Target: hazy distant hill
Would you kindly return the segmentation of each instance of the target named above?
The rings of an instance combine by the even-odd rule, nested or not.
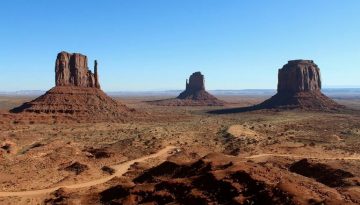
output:
[[[263,97],[275,95],[276,91],[275,89],[245,89],[243,90],[210,90],[209,92],[214,95],[221,96],[252,96],[254,97],[259,96]],[[106,92],[111,96],[117,96],[115,97],[122,96],[176,96],[180,94],[183,90],[170,90],[166,91],[128,91]],[[327,95],[333,98],[337,98],[341,99],[346,98],[360,98],[360,88],[326,88],[321,90]],[[45,93],[45,91],[39,90],[21,90],[23,91],[7,92],[0,92],[0,96],[39,96]]]
[[[18,91],[8,92],[4,91],[0,91],[0,95],[3,96],[39,96],[45,93],[45,91],[41,90],[22,90]]]
[[[275,89],[246,89],[244,90],[210,90],[209,92],[214,95],[219,96],[252,96],[254,97],[259,96],[263,97],[275,95],[276,91]],[[336,98],[360,98],[360,88],[327,88],[322,90],[325,94],[331,97]],[[114,96],[176,96],[180,94],[183,90],[172,90],[168,91],[155,91],[133,92],[126,92],[124,91],[120,92],[108,92],[109,95]]]

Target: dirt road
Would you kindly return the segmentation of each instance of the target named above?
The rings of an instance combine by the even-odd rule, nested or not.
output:
[[[173,146],[168,146],[161,150],[156,153],[149,155],[136,159],[122,163],[122,164],[112,166],[110,166],[116,170],[114,174],[110,176],[105,177],[95,180],[87,182],[61,186],[52,188],[37,190],[26,191],[12,192],[0,192],[0,197],[19,196],[28,196],[44,194],[50,193],[60,188],[75,189],[89,187],[100,184],[104,183],[114,178],[114,177],[121,176],[127,172],[131,165],[138,162],[142,162],[152,158],[158,158],[162,161],[167,160],[165,159],[173,153],[170,152],[176,148]]]
[[[122,163],[122,164],[111,166],[117,171],[113,175],[105,177],[95,180],[87,182],[74,184],[45,189],[28,191],[10,192],[0,192],[0,197],[19,196],[30,196],[34,195],[47,194],[52,192],[60,188],[75,189],[89,187],[107,182],[108,181],[117,176],[121,176],[127,172],[131,165],[137,162],[142,162],[152,158],[158,158],[162,161],[166,160],[166,158],[172,154],[171,151],[177,147],[172,146],[168,146],[163,149],[153,154],[136,159]],[[326,158],[306,156],[299,156],[287,154],[270,154],[264,153],[266,154],[260,154],[244,157],[246,159],[253,159],[265,157],[278,157],[301,158],[313,159],[332,160],[360,160],[360,156],[348,157],[336,157],[332,158],[330,157]]]

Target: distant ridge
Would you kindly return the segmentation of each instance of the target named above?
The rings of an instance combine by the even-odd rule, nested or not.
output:
[[[260,97],[265,96],[270,96],[276,93],[276,89],[252,89],[230,90],[223,90],[219,89],[217,90],[209,90],[208,92],[216,96],[256,96]],[[162,91],[159,91],[114,91],[104,92],[107,94],[114,97],[129,96],[178,96],[183,90],[166,90]],[[347,98],[360,98],[360,88],[323,88],[322,91],[325,94],[331,97],[340,98],[346,97]],[[33,96],[37,97],[45,93],[45,90],[21,90],[19,91],[0,91],[0,96]]]
[[[38,96],[43,94],[47,91],[41,90],[22,90],[18,91],[0,91],[0,95],[5,96]]]

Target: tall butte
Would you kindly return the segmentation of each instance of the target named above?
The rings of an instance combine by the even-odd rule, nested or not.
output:
[[[77,53],[60,52],[57,56],[55,66],[55,86],[43,95],[30,102],[25,103],[19,107],[10,110],[10,112],[17,113],[25,113],[48,114],[59,116],[67,116],[80,121],[91,121],[112,120],[122,119],[127,116],[132,110],[128,108],[124,105],[114,100],[105,94],[100,88],[98,73],[98,65],[96,59],[94,63],[94,73],[88,69],[88,63],[87,56]]]
[[[321,91],[321,83],[320,70],[318,66],[311,60],[291,60],[279,70],[278,75],[278,83],[277,94],[255,107],[266,108],[300,108],[305,109],[328,110],[337,109],[343,107],[323,94]]]
[[[201,74],[201,72],[195,72],[190,76],[189,80],[186,80],[186,89],[176,98],[181,99],[190,99],[197,100],[208,99],[210,95],[210,98],[214,98],[214,97],[205,91],[205,84],[204,75]]]
[[[151,104],[167,106],[223,106],[225,103],[212,95],[205,90],[205,84],[204,75],[201,74],[201,72],[195,72],[190,76],[189,80],[186,80],[186,88],[177,98],[161,100],[154,101],[150,102]]]

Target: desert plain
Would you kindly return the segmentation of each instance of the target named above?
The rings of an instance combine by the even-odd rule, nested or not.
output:
[[[133,197],[141,197],[143,204],[171,204],[171,197],[181,204],[267,204],[260,199],[273,200],[270,204],[360,204],[360,100],[356,98],[335,98],[337,102],[348,108],[334,111],[284,110],[273,109],[244,112],[229,112],[225,114],[217,114],[210,111],[248,106],[260,103],[268,97],[267,96],[216,96],[229,103],[224,107],[187,106],[156,106],[146,102],[161,98],[166,99],[172,96],[123,96],[114,98],[139,113],[134,118],[119,122],[102,122],[90,123],[82,122],[64,123],[47,120],[41,121],[29,118],[16,119],[16,114],[7,114],[7,110],[35,97],[4,96],[0,97],[0,107],[2,114],[0,124],[0,204],[135,204]],[[237,165],[248,177],[241,186],[245,187],[243,196],[228,196],[228,188],[221,183],[215,186],[202,186],[195,179],[202,177],[203,169],[195,166],[200,162],[209,165],[207,174],[212,173],[216,177],[230,168]],[[159,188],[159,183],[188,183],[187,192],[178,193],[170,188]],[[194,170],[187,175],[175,177],[177,171],[186,165]],[[229,178],[214,182],[234,180]],[[192,198],[180,199],[190,194]],[[281,190],[281,194],[276,194],[277,190]]]

